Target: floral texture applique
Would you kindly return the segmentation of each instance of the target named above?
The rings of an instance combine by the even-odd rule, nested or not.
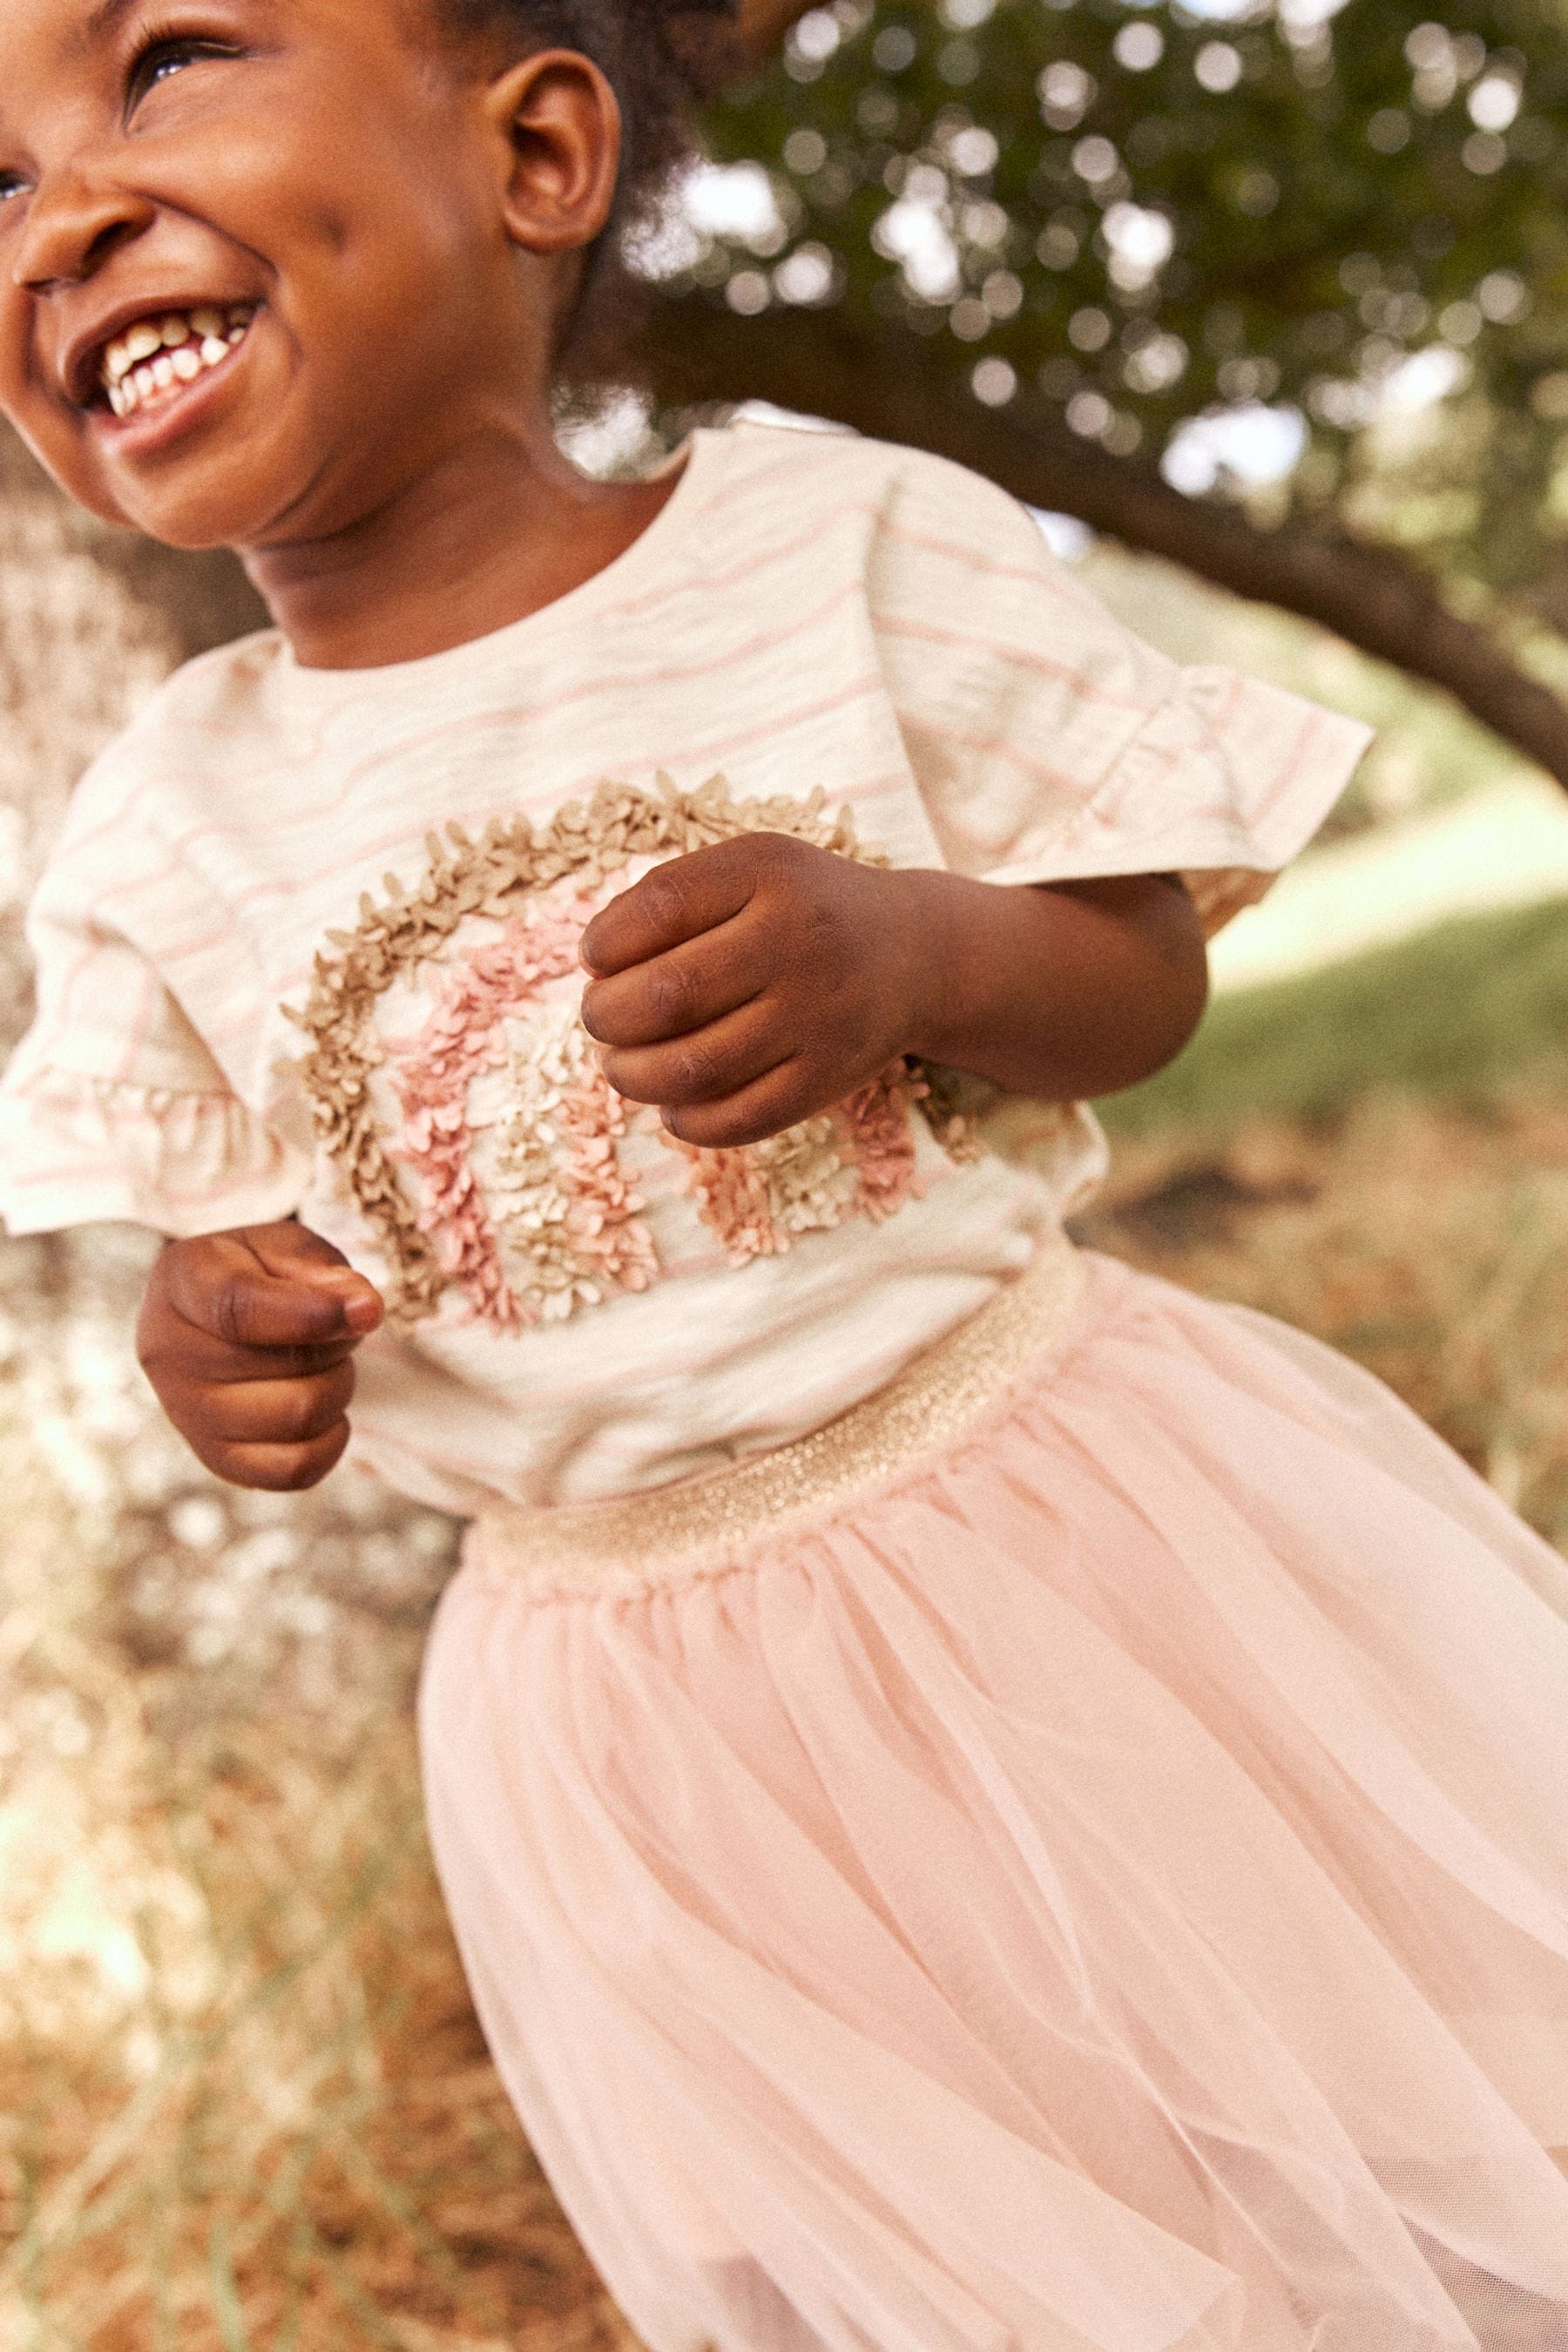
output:
[[[518,1055],[510,1045],[510,1024],[548,982],[572,974],[593,902],[578,898],[563,906],[545,905],[530,921],[513,920],[500,939],[468,955],[416,1040],[388,1055],[405,1125],[395,1157],[420,1176],[425,1197],[416,1223],[433,1245],[442,1272],[463,1290],[476,1316],[500,1329],[516,1328],[552,1312],[568,1312],[576,1295],[596,1302],[603,1294],[589,1279],[595,1269],[627,1286],[645,1287],[653,1264],[651,1241],[619,1249],[605,1233],[623,1222],[626,1194],[601,1164],[613,1156],[616,1124],[605,1081],[562,1041],[542,1063]],[[526,1090],[535,1110],[531,1154],[557,1146],[549,1199],[528,1182],[500,1229],[485,1199],[473,1165],[477,1129],[469,1101],[477,1078],[504,1066]],[[504,1270],[501,1234],[516,1239],[533,1264],[526,1297],[521,1297]],[[502,1190],[514,1187],[531,1145],[516,1132],[503,1161]],[[570,1028],[584,1035],[574,1013],[566,1009]],[[572,1139],[563,1164],[558,1148]]]
[[[768,1139],[744,1148],[714,1150],[677,1143],[689,1163],[685,1182],[736,1267],[759,1256],[781,1255],[800,1234],[834,1229],[857,1213],[882,1223],[922,1190],[909,1114],[928,1097],[925,1083],[900,1061],[842,1105]]]
[[[594,1305],[617,1291],[647,1289],[659,1271],[654,1243],[639,1213],[645,1204],[624,1167],[618,1145],[629,1131],[629,1108],[606,1080],[574,1006],[562,1006],[514,1047],[509,1066],[514,1107],[504,1123],[500,1164],[492,1187],[507,1204],[500,1234],[527,1267],[520,1289],[524,1314],[531,1321],[564,1319],[580,1305]]]
[[[354,929],[331,933],[298,1023],[311,1042],[300,1066],[321,1138],[393,1268],[388,1306],[395,1328],[437,1314],[449,1287],[461,1293],[472,1316],[502,1332],[556,1318],[657,1278],[658,1256],[620,1148],[636,1116],[606,1084],[575,1010],[546,993],[575,972],[580,935],[609,884],[638,860],[660,860],[749,832],[780,832],[870,865],[887,863],[825,814],[825,796],[737,803],[721,776],[687,794],[661,775],[658,795],[606,782],[587,806],[570,803],[542,830],[521,817],[493,821],[478,844],[458,826],[428,838],[426,875],[413,892],[388,876],[383,904],[365,894]],[[951,1159],[976,1156],[969,1122],[937,1104],[922,1074],[900,1062],[843,1105],[756,1147],[717,1152],[675,1143],[654,1119],[648,1130],[686,1159],[685,1190],[735,1265],[781,1252],[798,1235],[830,1229],[852,1216],[889,1217],[920,1189],[910,1110],[919,1108]],[[444,968],[447,981],[417,1035],[392,1044],[377,1034],[381,1000],[431,964]],[[377,1072],[384,1069],[401,1117],[401,1133],[387,1133],[377,1106]],[[460,949],[456,934],[478,923],[486,936]]]

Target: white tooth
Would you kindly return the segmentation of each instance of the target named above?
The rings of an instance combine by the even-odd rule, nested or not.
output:
[[[200,356],[205,365],[212,368],[227,357],[229,346],[226,341],[216,337],[207,337],[200,346]]]
[[[225,323],[220,313],[213,308],[202,308],[190,313],[191,331],[200,338],[221,337],[225,331]]]
[[[133,377],[127,376],[118,388],[122,405],[121,411],[121,415],[128,416],[138,409],[141,404],[141,395]]]
[[[150,358],[163,348],[162,326],[144,320],[132,327],[126,339],[126,346],[134,363]]]
[[[227,343],[229,347],[237,347],[245,338],[248,326],[242,326],[231,330],[227,338]]]
[[[126,344],[122,341],[110,346],[106,358],[106,371],[110,382],[117,383],[130,372],[134,362]]]
[[[152,372],[158,388],[167,390],[175,381],[173,360],[164,354],[153,362]]]
[[[162,322],[162,340],[164,346],[170,349],[177,348],[189,341],[191,331],[184,316],[177,314],[169,314]]]
[[[122,417],[126,412],[123,395],[119,383],[110,383],[107,389],[107,395],[112,411],[116,417]]]
[[[196,379],[203,371],[203,363],[196,350],[188,343],[175,352],[172,362],[174,374],[180,381],[188,383]]]
[[[136,370],[133,377],[128,380],[134,383],[137,391],[142,399],[149,398],[157,389],[155,375],[150,367],[142,366]]]

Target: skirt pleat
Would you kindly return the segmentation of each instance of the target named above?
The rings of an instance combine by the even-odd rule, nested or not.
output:
[[[766,1528],[675,1575],[552,1590],[474,1549],[441,1604],[420,1695],[431,1839],[483,2026],[536,2155],[616,2301],[653,2352],[1563,2352],[1568,2344],[1568,1568],[1377,1381],[1300,1334],[1096,1259],[1067,1338],[931,1457],[781,1534]]]

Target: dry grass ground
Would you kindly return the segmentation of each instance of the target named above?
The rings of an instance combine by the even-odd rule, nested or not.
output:
[[[425,1615],[450,1554],[450,1530],[356,1489],[314,1507],[315,1543],[301,1551],[284,1505],[218,1496],[169,1447],[140,1397],[120,1318],[140,1255],[96,1238],[45,1248],[13,1246],[0,1461],[7,1509],[0,1630],[0,2337],[6,2352],[227,2352],[383,2346],[417,2352],[514,2344],[609,2352],[627,2342],[541,2179],[484,2058],[423,1844],[408,1702]]]
[[[0,2346],[7,2352],[453,2352],[518,2347],[579,2352],[632,2346],[542,2180],[484,2059],[422,1839],[408,1702],[426,1612],[449,1560],[450,1530],[340,1478],[312,1507],[305,1542],[292,1504],[223,1496],[187,1467],[141,1398],[122,1319],[140,1272],[141,1244],[101,1237],[9,1248],[0,1459],[9,1528],[0,1601]],[[1548,1534],[1568,1541],[1568,1090],[1538,1087],[1462,1114],[1374,1099],[1332,1128],[1275,1120],[1208,1139],[1133,1139],[1087,1237],[1204,1290],[1271,1308],[1332,1339],[1386,1376]]]
[[[1202,1293],[1255,1306],[1314,1332],[1369,1366],[1403,1395],[1511,1503],[1561,1549],[1568,1549],[1568,1088],[1555,1084],[1501,1092],[1486,1109],[1461,1111],[1378,1095],[1331,1123],[1244,1122],[1218,1145],[1167,1137],[1121,1142],[1113,1181],[1083,1236]]]

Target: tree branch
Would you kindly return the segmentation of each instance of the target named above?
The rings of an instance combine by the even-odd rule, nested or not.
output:
[[[1290,526],[1264,530],[1234,507],[1177,493],[1152,467],[1110,457],[1041,409],[987,410],[957,391],[951,376],[906,330],[867,331],[836,310],[774,312],[745,321],[698,296],[666,300],[655,319],[657,381],[666,397],[680,404],[761,398],[785,408],[833,418],[875,436],[926,448],[971,467],[1035,507],[1066,512],[1140,551],[1161,555],[1246,598],[1276,605],[1321,625],[1358,647],[1440,688],[1568,789],[1568,704],[1519,667],[1489,632],[1451,611],[1432,577],[1399,552],[1348,536]]]

